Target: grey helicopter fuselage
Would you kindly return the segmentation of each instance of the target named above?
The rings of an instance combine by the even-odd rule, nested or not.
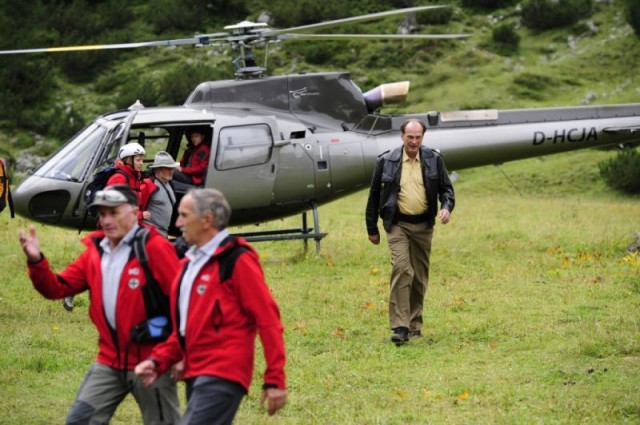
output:
[[[384,94],[374,90],[363,94],[346,73],[323,73],[201,83],[181,107],[135,107],[101,116],[32,172],[14,192],[17,213],[34,220],[65,227],[91,229],[96,221],[86,220],[84,194],[87,185],[96,170],[113,163],[121,144],[133,141],[168,152],[178,159],[184,148],[186,128],[197,126],[207,129],[211,153],[205,184],[224,192],[233,210],[231,225],[263,222],[306,211],[312,202],[319,205],[368,187],[378,155],[401,145],[400,126],[408,118],[422,119],[428,126],[424,144],[443,154],[449,171],[586,148],[640,141],[640,104],[512,110],[465,111],[388,116],[376,112],[387,100]]]

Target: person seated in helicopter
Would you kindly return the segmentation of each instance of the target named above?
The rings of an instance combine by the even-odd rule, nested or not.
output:
[[[142,182],[141,189],[143,197],[148,197],[148,202],[145,210],[150,213],[150,217],[145,218],[144,222],[157,228],[160,233],[166,237],[173,222],[173,217],[175,213],[176,195],[172,185],[173,173],[178,164],[167,151],[159,151],[155,156],[153,164],[149,165],[152,175],[148,178],[144,178]]]
[[[139,202],[138,219],[140,221],[147,220],[151,217],[151,213],[145,210],[148,202],[148,193],[141,191],[142,175],[142,170],[146,153],[144,147],[134,142],[123,145],[119,151],[118,158],[115,162],[116,170],[107,181],[106,186],[121,185],[127,185],[131,187],[136,194]]]
[[[186,134],[188,141],[187,147],[180,161],[180,165],[175,169],[173,177],[174,182],[186,183],[187,185],[200,186],[204,185],[204,177],[208,166],[210,154],[210,147],[207,141],[207,135],[204,128],[198,127],[194,127],[186,130]]]

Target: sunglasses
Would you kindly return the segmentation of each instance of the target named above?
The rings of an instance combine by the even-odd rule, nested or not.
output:
[[[121,203],[129,203],[128,199],[125,195],[118,191],[114,190],[100,190],[95,193],[94,202],[98,202]]]

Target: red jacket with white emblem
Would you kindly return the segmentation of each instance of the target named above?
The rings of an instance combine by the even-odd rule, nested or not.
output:
[[[146,283],[144,270],[133,253],[133,249],[130,257],[122,272],[116,302],[116,330],[112,329],[107,320],[103,307],[101,261],[101,250],[99,243],[104,237],[104,232],[100,230],[90,234],[82,240],[87,249],[79,255],[77,259],[56,275],[52,270],[46,258],[36,263],[28,263],[29,275],[36,290],[48,299],[57,299],[78,294],[86,290],[90,291],[89,315],[98,330],[99,340],[98,362],[112,368],[131,370],[142,360],[150,356],[154,343],[138,344],[129,340],[131,328],[147,320],[142,289]],[[172,245],[154,228],[149,228],[150,233],[146,245],[150,270],[164,293],[169,294],[170,287],[179,266],[179,261]]]
[[[278,307],[265,281],[257,253],[241,238],[227,238],[200,270],[193,283],[190,294],[185,336],[179,336],[180,315],[178,301],[182,277],[189,259],[184,259],[182,272],[173,286],[171,296],[171,306],[174,331],[168,340],[154,348],[152,357],[158,364],[157,372],[163,373],[174,363],[184,358],[184,379],[205,375],[214,376],[238,383],[248,391],[253,374],[256,332],[260,335],[266,362],[266,369],[264,373],[264,385],[285,389],[285,351],[282,324]],[[221,283],[217,257],[236,244],[248,248],[238,256],[231,277]]]

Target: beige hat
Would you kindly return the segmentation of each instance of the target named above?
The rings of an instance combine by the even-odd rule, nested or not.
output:
[[[174,160],[170,154],[164,151],[159,151],[155,156],[153,164],[149,165],[149,168],[153,169],[156,168],[176,168],[180,164]]]

